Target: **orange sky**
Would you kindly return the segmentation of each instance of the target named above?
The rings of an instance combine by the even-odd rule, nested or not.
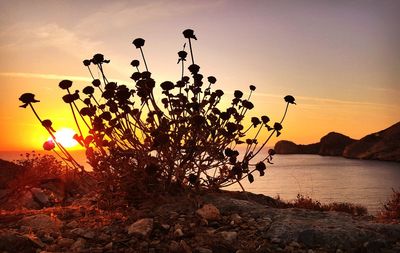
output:
[[[193,28],[199,40],[194,43],[195,58],[205,76],[214,75],[218,80],[216,87],[224,90],[228,99],[236,88],[246,90],[250,83],[258,86],[254,98],[255,110],[252,115],[267,115],[275,121],[279,120],[284,109],[283,97],[288,94],[295,95],[298,105],[291,107],[280,139],[288,139],[300,143],[316,142],[329,131],[337,131],[355,138],[360,138],[369,133],[383,129],[400,120],[400,70],[399,52],[400,38],[399,24],[400,2],[396,1],[221,1],[38,1],[0,1],[0,8],[3,12],[0,18],[0,129],[1,136],[0,150],[16,150],[39,149],[48,136],[29,110],[19,108],[18,97],[25,92],[33,92],[40,101],[36,107],[41,116],[52,120],[56,129],[67,127],[74,127],[68,106],[61,101],[62,91],[57,87],[61,79],[72,79],[78,88],[83,88],[91,79],[81,62],[99,51],[112,61],[106,68],[109,79],[132,86],[130,61],[140,56],[131,43],[136,37],[142,37],[147,41],[144,49],[150,70],[158,83],[167,80],[175,81],[179,78],[180,68],[177,64],[177,53],[185,41],[181,33],[186,28]]]

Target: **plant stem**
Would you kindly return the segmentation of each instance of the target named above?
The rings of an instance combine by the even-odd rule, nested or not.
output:
[[[191,54],[192,64],[194,64],[194,60],[193,53],[192,49],[191,40],[192,39],[188,38],[189,42],[190,54]]]
[[[145,66],[147,72],[148,70],[147,63],[146,62],[142,48],[141,47],[139,48],[143,59]]]

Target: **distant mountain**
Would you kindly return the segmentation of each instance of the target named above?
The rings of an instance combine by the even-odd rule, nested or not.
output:
[[[382,160],[391,161],[395,161],[400,162],[400,121],[394,125],[384,130],[368,135],[346,147],[342,155],[347,158],[364,159]]]
[[[320,143],[316,143],[307,145],[301,145],[296,144],[293,142],[285,140],[284,140],[277,142],[274,148],[277,153],[280,154],[317,154],[319,151],[320,147]]]
[[[353,142],[357,141],[345,135],[339,133],[333,132],[328,133],[328,134],[321,138],[320,143],[320,148],[318,154],[325,156],[340,156],[342,155],[345,148],[350,144],[355,143]]]
[[[274,149],[279,154],[317,154],[325,156],[342,156],[347,158],[360,159],[368,159],[400,162],[400,121],[392,126],[379,132],[368,135],[359,140],[355,140],[345,135],[335,132],[331,132],[321,138],[320,142],[307,145],[299,145],[290,141],[284,140],[277,142]]]

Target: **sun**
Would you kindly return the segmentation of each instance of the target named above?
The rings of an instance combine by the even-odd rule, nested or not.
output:
[[[56,132],[54,135],[56,139],[56,141],[66,148],[70,148],[75,146],[79,143],[72,137],[76,134],[75,131],[69,128],[62,128],[57,131]],[[49,141],[51,138],[50,136]]]

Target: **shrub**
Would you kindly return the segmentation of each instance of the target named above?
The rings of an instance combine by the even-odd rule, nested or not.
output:
[[[79,131],[75,138],[86,150],[87,159],[106,194],[120,194],[127,198],[154,193],[175,191],[190,188],[197,190],[204,189],[216,189],[238,183],[245,178],[253,183],[255,171],[262,177],[275,152],[270,149],[267,155],[254,162],[255,157],[264,149],[267,143],[274,135],[279,136],[282,129],[282,124],[290,104],[295,104],[295,98],[289,95],[285,97],[286,106],[283,116],[280,121],[271,124],[268,116],[253,117],[249,120],[244,117],[254,106],[250,99],[256,87],[250,84],[248,93],[236,90],[228,108],[221,108],[220,103],[224,93],[221,89],[212,89],[217,80],[214,76],[205,77],[200,71],[200,66],[195,63],[192,48],[192,40],[197,40],[193,30],[187,29],[182,33],[189,43],[190,63],[186,65],[188,53],[185,51],[186,43],[178,54],[178,62],[181,66],[181,76],[176,82],[165,81],[157,85],[150,72],[143,51],[145,40],[140,38],[134,40],[133,44],[140,52],[142,62],[136,59],[131,62],[134,71],[131,77],[134,83],[133,87],[111,81],[106,75],[105,67],[110,61],[101,54],[95,54],[92,58],[82,61],[93,79],[92,83],[80,91],[72,91],[73,82],[65,79],[59,83],[59,87],[67,92],[63,99],[70,107]],[[31,93],[21,95],[22,107],[30,106],[38,119],[54,138],[51,120],[41,120],[32,105],[38,102]],[[63,159],[79,171],[84,169],[71,157],[66,149],[54,139],[43,148],[53,151],[56,145],[61,150]],[[154,90],[161,87],[161,97],[157,99]],[[240,154],[238,148],[241,144],[245,146],[245,152]],[[266,139],[259,139],[263,131],[268,132]],[[252,128],[256,133],[248,138]],[[87,134],[82,130],[87,127]],[[79,124],[78,116],[83,123]],[[99,73],[99,77],[92,74]]]
[[[355,216],[360,216],[368,214],[367,208],[361,205],[344,202],[335,202],[326,204],[322,204],[321,202],[312,199],[311,197],[302,195],[303,194],[298,194],[295,200],[291,202],[287,202],[285,205],[288,207],[292,208],[292,207],[312,210],[321,211],[332,211],[343,212],[348,213]],[[280,199],[278,196],[277,200],[280,201]]]
[[[16,164],[22,167],[21,172],[12,180],[8,184],[8,188],[15,190],[23,189],[24,188],[39,187],[40,183],[45,180],[64,177],[65,173],[65,166],[53,156],[49,155],[41,155],[34,152],[30,153],[26,153],[23,158],[15,161]]]
[[[400,191],[396,190],[392,188],[392,194],[390,198],[383,206],[378,216],[378,219],[385,221],[399,222],[400,220]]]
[[[22,158],[15,161],[14,162],[21,168],[14,178],[7,182],[7,187],[10,191],[10,195],[19,196],[18,193],[26,191],[27,189],[36,188],[40,188],[50,193],[51,201],[54,204],[64,201],[65,197],[81,194],[88,192],[88,188],[93,185],[91,181],[86,178],[81,177],[81,175],[61,161],[56,159],[53,155],[43,155],[33,152],[31,153],[26,153]]]

